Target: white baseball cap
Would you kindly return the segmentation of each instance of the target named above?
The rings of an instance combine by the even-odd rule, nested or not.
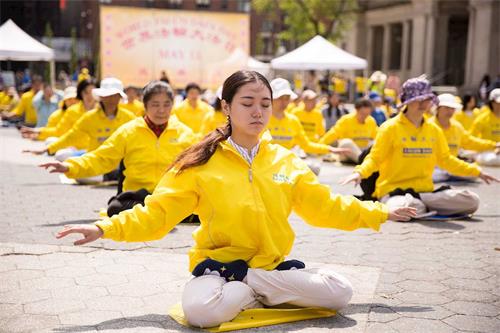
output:
[[[215,94],[218,99],[222,100],[222,94],[223,86],[219,86],[217,89]]]
[[[63,100],[66,100],[72,98],[76,98],[77,96],[77,88],[72,86],[68,86],[64,91]]]
[[[295,99],[298,97],[293,91],[291,88],[290,84],[286,79],[280,78],[276,78],[270,82],[271,88],[272,88],[273,98],[276,99],[282,96],[288,95],[292,98],[290,99]]]
[[[106,78],[102,80],[100,84],[100,88],[98,88],[92,89],[92,94],[96,97],[106,97],[118,94],[124,99],[128,97],[127,96],[123,91],[123,85],[121,81],[119,79],[115,78]]]
[[[495,103],[500,103],[500,88],[496,88],[491,91],[489,95],[489,100],[492,101],[497,102]]]
[[[457,110],[462,108],[462,104],[461,104],[457,102],[456,96],[453,95],[448,93],[446,93],[438,95],[438,107],[441,106],[449,107]]]

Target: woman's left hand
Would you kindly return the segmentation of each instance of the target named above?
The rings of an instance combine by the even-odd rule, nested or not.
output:
[[[415,217],[417,212],[416,208],[410,207],[400,207],[398,208],[390,208],[389,213],[388,220],[395,221],[395,222],[402,221],[410,221],[412,217]]]
[[[500,182],[500,180],[497,178],[489,174],[482,172],[481,173],[479,176],[479,178],[483,180],[486,184],[489,184],[493,182]]]

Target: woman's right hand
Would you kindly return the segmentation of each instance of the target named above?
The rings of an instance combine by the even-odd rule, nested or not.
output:
[[[357,185],[361,182],[362,177],[361,176],[358,172],[353,172],[352,174],[346,177],[339,182],[340,185],[345,185],[349,183],[354,182],[356,186]]]
[[[84,225],[72,225],[74,226],[67,225],[60,231],[56,234],[56,238],[59,239],[73,233],[81,234],[85,237],[72,243],[75,245],[81,245],[92,242],[98,239],[103,235],[103,231],[97,226],[92,224],[88,225],[82,224]]]
[[[31,153],[35,155],[41,155],[48,152],[48,149],[46,148],[38,150],[28,150],[30,149],[23,150],[23,153]]]
[[[65,164],[61,162],[52,162],[48,163],[40,164],[39,167],[46,168],[44,169],[49,170],[49,173],[65,173],[69,171],[69,167]]]

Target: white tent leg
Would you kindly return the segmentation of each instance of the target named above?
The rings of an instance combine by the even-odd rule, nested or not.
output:
[[[56,82],[55,69],[55,60],[51,60],[50,63],[50,83],[52,87],[55,87]]]

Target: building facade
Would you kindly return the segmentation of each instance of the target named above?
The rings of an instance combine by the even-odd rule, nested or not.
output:
[[[355,24],[346,39],[346,47],[348,51],[367,59],[369,64],[369,71],[380,70],[397,74],[404,80],[425,73],[435,85],[454,85],[465,91],[472,91],[478,87],[483,75],[488,74],[493,78],[500,74],[500,1],[492,0],[402,0],[398,1],[376,0],[359,0],[360,11]]]

